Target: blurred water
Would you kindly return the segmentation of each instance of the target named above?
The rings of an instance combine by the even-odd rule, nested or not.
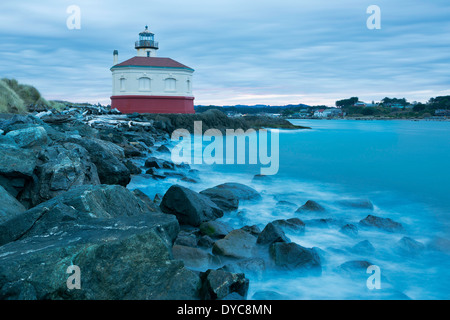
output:
[[[371,230],[361,230],[356,238],[351,238],[339,232],[339,227],[324,228],[307,226],[305,234],[286,233],[291,240],[303,246],[320,248],[323,271],[321,277],[307,277],[295,272],[273,272],[260,275],[247,275],[250,280],[249,299],[256,291],[269,290],[283,294],[290,299],[379,299],[398,298],[401,293],[413,299],[450,299],[449,254],[428,250],[419,256],[407,257],[398,253],[396,243],[405,235],[427,245],[439,237],[449,239],[450,197],[450,122],[402,121],[293,120],[295,124],[310,126],[312,130],[280,130],[280,168],[278,174],[263,180],[253,180],[253,176],[259,173],[259,165],[191,165],[199,171],[200,183],[194,184],[171,179],[160,181],[136,175],[128,188],[139,188],[152,197],[157,193],[163,194],[172,183],[178,183],[197,191],[226,182],[241,182],[256,189],[264,196],[260,202],[241,202],[238,212],[230,213],[221,218],[236,228],[257,224],[261,229],[270,221],[295,217],[305,220],[317,218],[333,218],[356,224],[369,214],[390,218],[403,224],[405,228],[404,235]],[[382,290],[368,290],[365,281],[368,276],[357,279],[343,275],[338,269],[339,265],[350,260],[368,260],[382,269]],[[279,200],[290,201],[298,207],[310,199],[317,201],[327,209],[324,213],[301,216],[292,208],[277,209],[276,204]],[[374,211],[342,207],[336,203],[344,199],[370,199],[375,206]],[[361,240],[369,240],[376,249],[373,254],[358,254],[349,249]]]

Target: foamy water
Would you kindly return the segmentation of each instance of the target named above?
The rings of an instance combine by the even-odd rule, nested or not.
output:
[[[198,191],[226,182],[238,182],[253,187],[262,194],[262,200],[256,202],[242,201],[237,212],[228,213],[220,219],[235,228],[256,224],[262,230],[267,223],[277,219],[299,218],[304,221],[322,218],[332,218],[356,225],[369,214],[392,219],[401,223],[406,230],[402,233],[389,233],[374,229],[359,229],[359,235],[353,238],[341,233],[337,225],[326,228],[307,225],[304,234],[285,232],[291,241],[308,248],[315,247],[319,249],[322,265],[322,276],[306,276],[296,271],[276,272],[268,271],[262,274],[246,274],[250,280],[249,299],[258,291],[274,291],[286,299],[395,299],[400,298],[423,299],[448,299],[450,282],[449,276],[450,260],[448,253],[427,249],[419,256],[406,256],[398,251],[397,242],[406,235],[427,246],[437,237],[448,238],[448,199],[439,198],[440,191],[433,192],[433,188],[441,190],[442,175],[450,174],[446,170],[430,185],[431,178],[420,176],[427,165],[436,161],[432,157],[440,156],[443,163],[450,158],[442,158],[441,150],[429,148],[434,142],[421,146],[416,134],[426,135],[427,124],[408,123],[378,122],[352,124],[347,122],[319,121],[304,124],[316,128],[308,131],[280,131],[280,173],[265,180],[253,180],[253,176],[259,173],[259,166],[231,165],[192,165],[199,173],[199,183],[186,183],[173,178],[158,180],[142,176],[134,176],[129,189],[139,188],[151,197],[158,193],[163,194],[174,182]],[[340,271],[339,265],[352,260],[364,260],[380,267],[382,290],[369,290],[365,284],[369,275],[352,277]],[[337,202],[347,199],[370,199],[375,206],[373,210],[344,207]],[[326,208],[326,212],[302,214],[295,213],[296,208],[304,204],[307,200],[315,200]],[[376,250],[372,253],[359,254],[351,248],[362,240],[368,240]],[[401,181],[405,174],[402,170],[405,166],[415,168],[403,187]],[[281,200],[292,202],[295,206],[281,209],[275,205]],[[415,140],[418,157],[409,148],[409,139]],[[450,123],[437,129],[450,134]],[[406,156],[410,161],[402,165],[396,161]],[[387,154],[383,157],[378,153],[397,149],[393,154]],[[383,184],[377,172],[386,171]],[[441,148],[447,146],[443,135]],[[376,166],[389,166],[384,171]],[[420,161],[430,158],[427,164]],[[416,181],[416,187],[408,181]],[[410,191],[420,187],[416,193]]]

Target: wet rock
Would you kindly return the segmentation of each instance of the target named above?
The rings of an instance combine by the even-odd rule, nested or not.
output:
[[[261,232],[260,228],[256,225],[248,226],[248,225],[241,228],[241,229],[246,232],[257,237]]]
[[[358,234],[358,227],[353,224],[347,224],[343,226],[339,231],[344,234],[350,237],[356,237]]]
[[[197,245],[200,247],[207,248],[212,248],[214,244],[214,240],[210,237],[205,235],[199,238],[198,241]]]
[[[299,219],[297,218],[290,218],[288,219],[282,219],[276,220],[272,222],[274,225],[279,227],[284,230],[288,229],[286,230],[294,231],[297,233],[304,233],[305,229],[305,223]]]
[[[306,271],[314,275],[320,275],[322,271],[320,257],[314,249],[306,248],[294,243],[276,242],[271,245],[269,251],[270,256],[276,267],[285,270],[299,270]]]
[[[228,189],[216,187],[205,189],[199,193],[208,197],[218,206],[224,211],[233,211],[238,209],[239,203],[239,199],[234,192]]]
[[[325,210],[320,204],[315,201],[311,200],[308,200],[305,204],[296,210],[297,213],[319,212],[324,212]]]
[[[216,257],[209,253],[208,253],[201,249],[187,246],[175,244],[172,249],[173,257],[176,260],[182,260],[185,266],[191,268],[201,268],[218,266],[220,263],[220,258]]]
[[[8,193],[1,185],[0,188],[0,224],[4,223],[4,222],[13,218],[23,212],[26,211],[25,207],[15,198]]]
[[[186,224],[199,227],[202,222],[213,220],[223,216],[223,211],[219,208],[207,197],[182,186],[176,185],[172,185],[165,194],[161,202],[160,207],[163,212],[170,214],[174,214],[177,218],[180,224]]]
[[[239,200],[256,200],[261,199],[261,195],[254,189],[243,184],[237,183],[223,183],[225,184],[218,185],[214,187],[209,189],[209,192],[216,191],[217,193],[221,193],[217,190],[222,190],[220,191],[226,190],[231,192],[234,196],[236,198]]]
[[[148,197],[145,193],[138,189],[134,189],[132,192],[135,197],[136,197],[143,202],[149,212],[155,212],[160,213],[161,211],[158,205]]]
[[[130,174],[135,175],[141,174],[142,172],[141,168],[139,167],[130,160],[126,160],[125,159],[124,164],[128,169],[130,172]]]
[[[202,223],[200,226],[200,232],[204,235],[206,235],[213,238],[223,238],[233,230],[228,224],[222,222],[216,221],[209,221]]]
[[[373,203],[368,199],[357,199],[355,200],[343,200],[338,202],[339,205],[346,207],[357,209],[362,209],[373,210],[374,208]]]
[[[402,254],[410,256],[416,256],[420,254],[425,250],[425,246],[424,244],[413,239],[409,237],[403,237],[402,239],[398,241],[397,246],[398,251]]]
[[[30,148],[43,146],[48,143],[49,140],[46,131],[43,127],[40,126],[36,127],[32,127],[15,130],[9,132],[5,135],[6,139],[10,139],[15,142],[16,145],[21,148]]]
[[[372,265],[370,262],[361,260],[351,260],[353,261],[348,261],[344,263],[339,266],[340,270],[350,273],[356,273],[354,272],[362,273],[366,273],[368,267]]]
[[[238,294],[243,297],[246,297],[248,291],[249,285],[249,280],[241,273],[235,274],[222,270],[212,270],[210,269],[200,275],[202,280],[201,297],[207,300],[219,300],[224,298],[234,292]]]
[[[233,258],[249,258],[253,256],[253,252],[256,244],[256,237],[240,229],[231,231],[225,238],[216,241],[213,247],[212,251],[214,254],[228,257]]]
[[[266,262],[261,258],[251,258],[249,259],[239,260],[235,262],[229,263],[222,267],[223,270],[234,273],[239,273],[250,274],[258,276],[261,276],[266,269]]]
[[[280,227],[273,223],[268,223],[262,231],[258,236],[257,241],[258,244],[263,245],[271,245],[272,243],[279,242],[290,242],[289,238],[286,236],[284,232]]]
[[[359,254],[363,254],[363,255],[367,254],[371,254],[375,252],[375,249],[371,243],[367,240],[362,240],[364,241],[359,242],[354,246],[351,249],[352,252]]]
[[[195,247],[197,247],[198,243],[198,240],[196,235],[190,232],[187,232],[182,230],[182,231],[179,232],[174,244],[182,246]]]
[[[146,169],[146,174],[148,174],[152,176],[152,178],[159,180],[163,180],[167,178],[165,175],[156,169],[152,167],[147,170]]]
[[[390,232],[396,232],[403,231],[403,226],[399,223],[394,221],[389,218],[384,218],[371,215],[368,215],[367,217],[359,222],[360,225],[366,227],[372,227],[376,228]]]
[[[171,153],[170,149],[165,145],[162,145],[160,146],[155,150],[162,153]]]

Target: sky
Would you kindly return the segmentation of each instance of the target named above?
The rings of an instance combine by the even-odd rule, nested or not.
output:
[[[109,104],[112,88],[111,67],[113,63],[113,50],[119,50],[119,63],[136,55],[134,43],[147,24],[159,43],[158,57],[169,57],[194,69],[193,88],[196,105],[266,104],[271,105],[300,104],[333,106],[336,100],[357,96],[364,102],[378,101],[386,97],[406,98],[410,101],[426,102],[430,97],[450,95],[450,0],[342,0],[338,1],[310,0],[197,0],[93,1],[69,0],[9,1],[0,2],[0,77],[14,78],[23,83],[35,85],[46,99]],[[66,24],[71,13],[66,10],[71,4],[80,7],[80,29],[69,29]],[[366,22],[373,14],[366,9],[373,4],[380,8],[380,29],[369,29]]]

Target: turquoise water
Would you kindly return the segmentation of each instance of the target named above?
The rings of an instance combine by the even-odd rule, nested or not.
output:
[[[274,291],[291,299],[386,299],[404,297],[415,299],[450,299],[450,254],[448,246],[439,252],[428,248],[437,239],[450,239],[450,181],[450,122],[412,121],[292,120],[294,124],[310,126],[312,130],[281,130],[279,137],[279,173],[269,179],[254,181],[253,176],[259,173],[259,165],[191,165],[200,171],[201,182],[197,184],[179,183],[197,191],[225,182],[239,182],[252,186],[262,194],[263,200],[256,203],[242,201],[238,212],[228,213],[222,219],[236,228],[255,224],[262,229],[267,223],[276,219],[298,217],[304,220],[319,218],[333,218],[356,224],[369,214],[393,219],[403,224],[405,232],[400,234],[371,230],[360,230],[358,238],[351,238],[339,232],[339,228],[334,227],[326,228],[307,225],[305,234],[286,233],[290,240],[306,247],[320,248],[323,271],[321,277],[306,277],[294,272],[267,272],[247,275],[250,280],[249,299],[258,291]],[[382,290],[368,290],[364,278],[345,277],[338,269],[338,265],[351,260],[364,260],[376,265],[382,270]],[[285,200],[300,206],[310,199],[318,201],[328,210],[324,213],[300,216],[291,209],[276,209],[277,200]],[[143,177],[135,177],[129,188],[139,188],[151,196],[158,192],[163,194],[175,180],[157,181]],[[427,249],[419,255],[411,257],[398,254],[397,243],[403,236],[408,236],[424,244]],[[374,205],[374,211],[339,207],[336,202],[346,199],[370,199]],[[372,253],[356,253],[349,249],[361,240],[369,240],[375,249]]]

